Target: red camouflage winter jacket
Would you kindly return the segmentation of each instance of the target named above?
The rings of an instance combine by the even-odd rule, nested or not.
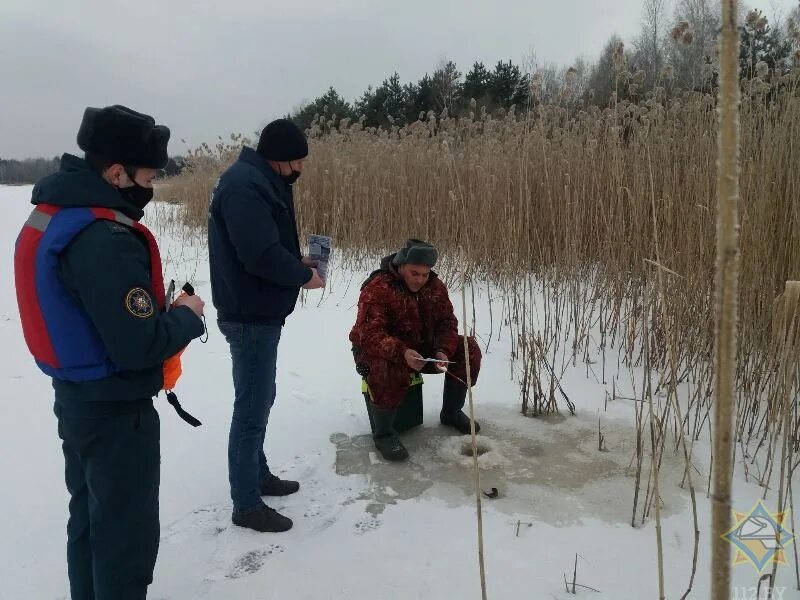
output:
[[[413,349],[426,357],[433,357],[439,350],[449,357],[454,357],[458,343],[458,322],[444,284],[433,271],[426,284],[415,295],[407,288],[391,261],[395,255],[383,259],[380,270],[373,273],[362,286],[358,307],[357,319],[349,337],[355,352],[360,352],[367,357],[377,357],[403,364],[406,349]]]

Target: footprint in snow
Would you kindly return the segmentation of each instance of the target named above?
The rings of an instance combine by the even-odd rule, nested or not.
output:
[[[302,402],[306,404],[312,404],[315,402],[314,398],[303,393],[298,391],[292,391],[292,395],[295,400]]]
[[[181,542],[194,538],[200,531],[205,535],[218,536],[228,528],[230,516],[230,512],[226,507],[215,505],[198,507],[183,517],[162,528],[161,542],[165,544]]]
[[[236,579],[253,574],[260,570],[271,555],[283,553],[284,549],[278,545],[271,545],[267,547],[249,552],[239,557],[234,563],[226,576],[228,579]]]
[[[381,525],[380,520],[375,517],[371,517],[357,522],[354,526],[357,533],[362,535],[374,530],[378,529]]]

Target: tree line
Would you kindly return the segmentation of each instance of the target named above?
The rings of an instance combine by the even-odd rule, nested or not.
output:
[[[60,158],[56,157],[51,159],[41,158],[37,158],[21,160],[5,159],[0,158],[0,184],[22,184],[31,183],[57,170]]]
[[[668,0],[643,0],[640,32],[628,45],[616,34],[609,39],[596,61],[592,62],[582,58],[567,66],[537,61],[534,55],[518,64],[502,60],[492,66],[477,61],[463,74],[452,60],[443,62],[416,82],[402,82],[398,73],[393,73],[376,86],[369,86],[355,101],[349,102],[333,87],[287,115],[303,128],[309,128],[317,117],[360,120],[368,127],[402,126],[426,117],[429,112],[457,117],[483,110],[510,109],[513,105],[520,111],[542,102],[607,107],[616,99],[640,100],[657,89],[711,91],[716,85],[719,71],[717,37],[720,26],[720,4],[714,0],[678,0],[672,8]],[[740,69],[743,81],[783,76],[800,65],[800,3],[783,21],[772,23],[760,10],[750,10],[741,4],[741,41]]]
[[[55,157],[51,159],[43,158],[37,158],[18,160],[0,158],[0,185],[8,185],[31,184],[48,175],[57,171],[59,167],[60,157]],[[164,169],[159,171],[158,177],[167,177],[177,175],[182,171],[185,161],[184,157],[171,157]]]
[[[433,114],[457,117],[515,107],[521,112],[540,103],[557,103],[574,108],[590,106],[608,107],[616,100],[640,101],[660,91],[667,93],[683,90],[712,91],[716,86],[719,70],[717,40],[720,23],[720,4],[715,0],[677,0],[673,6],[670,0],[643,0],[640,32],[626,44],[618,35],[612,35],[594,62],[579,57],[570,66],[538,61],[533,54],[518,64],[509,60],[490,65],[477,61],[463,74],[454,61],[444,61],[416,82],[402,82],[398,73],[393,73],[376,86],[369,86],[355,101],[348,101],[333,87],[286,115],[304,129],[311,127],[317,117],[359,120],[367,127],[403,126]],[[740,4],[741,51],[739,59],[742,81],[754,85],[777,80],[800,67],[800,0],[786,18],[772,22],[760,10],[751,10]],[[0,157],[0,184],[31,183],[58,169],[58,159],[4,160]],[[182,172],[185,159],[175,156],[160,176],[171,176]]]

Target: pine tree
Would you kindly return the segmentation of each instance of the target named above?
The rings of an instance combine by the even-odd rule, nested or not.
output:
[[[748,13],[744,25],[741,29],[741,42],[739,59],[742,78],[750,79],[764,75],[763,66],[759,69],[758,64],[763,62],[770,71],[774,69],[791,56],[792,50],[792,42],[783,36],[778,29],[774,29],[769,25],[768,20],[760,10],[753,10]]]
[[[400,83],[399,75],[396,71],[392,76],[384,80],[378,88],[373,90],[370,85],[356,104],[356,112],[361,116],[365,116],[365,125],[376,127],[388,126],[393,123],[399,126],[404,125],[407,121],[407,88]]]
[[[331,86],[323,95],[318,97],[312,102],[304,106],[292,114],[290,118],[302,129],[306,129],[310,127],[315,115],[324,115],[328,117],[336,115],[337,119],[348,118],[352,118],[356,115],[351,104],[344,100],[335,89]]]
[[[478,105],[485,105],[489,99],[489,86],[491,75],[482,62],[475,62],[471,70],[466,74],[463,89],[463,99],[465,104],[474,99]]]
[[[405,87],[406,93],[406,123],[410,123],[419,119],[420,115],[426,113],[430,110],[434,110],[435,106],[435,92],[433,79],[426,73],[417,84],[409,84]]]
[[[496,107],[508,108],[513,104],[523,101],[526,96],[522,90],[525,83],[525,81],[519,68],[510,61],[507,62],[499,61],[494,70],[490,75],[489,84],[489,97],[492,104]]]

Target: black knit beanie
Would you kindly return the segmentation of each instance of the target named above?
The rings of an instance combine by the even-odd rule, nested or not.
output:
[[[433,268],[437,262],[438,256],[437,249],[432,245],[426,242],[416,239],[408,239],[404,247],[397,252],[392,262],[396,266],[404,264],[410,264],[427,266]]]
[[[289,119],[278,119],[268,124],[262,131],[256,151],[265,159],[281,162],[286,162],[305,158],[308,154],[308,143],[302,130]]]
[[[127,166],[161,169],[168,163],[167,148],[171,130],[162,125],[157,125],[151,116],[134,111],[124,106],[115,105],[102,108],[86,107],[77,138],[77,144],[85,152],[100,158]]]

